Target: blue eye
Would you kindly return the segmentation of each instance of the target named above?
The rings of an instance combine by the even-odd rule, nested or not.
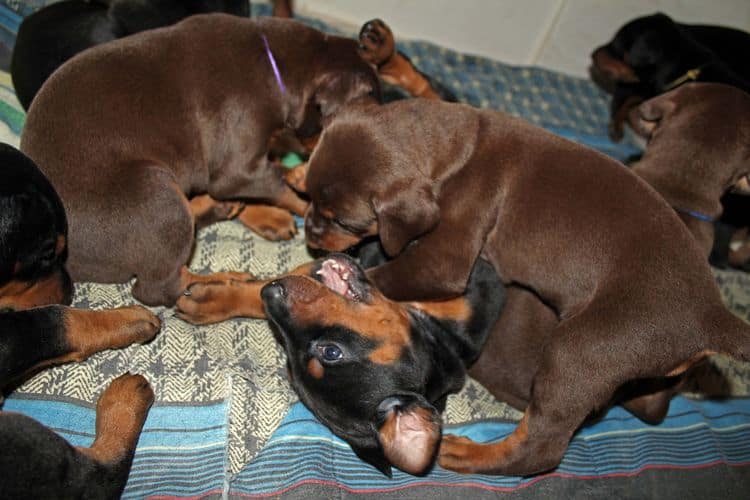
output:
[[[321,356],[325,361],[331,362],[339,360],[343,357],[343,353],[339,347],[335,345],[330,344],[326,345],[323,345],[316,347]]]

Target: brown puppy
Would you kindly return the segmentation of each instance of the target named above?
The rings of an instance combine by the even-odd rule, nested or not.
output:
[[[124,282],[135,276],[134,296],[143,303],[171,305],[188,284],[198,279],[184,268],[192,250],[194,235],[194,214],[206,214],[205,202],[193,211],[187,198],[204,193],[217,200],[261,200],[301,214],[307,205],[283,182],[282,170],[267,160],[268,141],[275,130],[287,127],[306,137],[318,133],[321,121],[334,113],[343,103],[378,92],[377,77],[372,68],[359,57],[355,40],[328,36],[293,21],[267,18],[252,20],[219,14],[195,16],[174,26],[139,34],[91,49],[65,64],[48,80],[31,106],[20,148],[39,164],[61,196],[69,219],[69,269],[75,281]],[[290,237],[294,221],[289,213],[276,225],[282,236]],[[278,210],[259,210],[257,220],[260,231],[268,231],[265,217],[279,217]],[[236,212],[231,205],[217,210],[230,216]]]
[[[526,388],[529,404],[516,431],[500,443],[484,445],[449,436],[442,441],[440,464],[453,470],[523,475],[544,471],[558,464],[573,432],[593,412],[607,406],[617,391],[634,380],[676,376],[711,352],[722,352],[750,361],[750,327],[726,310],[702,252],[669,206],[645,182],[613,160],[512,117],[459,105],[418,99],[377,107],[354,106],[338,115],[324,132],[310,162],[307,182],[311,203],[305,223],[309,246],[339,251],[376,232],[391,260],[367,273],[387,296],[401,301],[456,296],[464,291],[471,268],[479,255],[489,261],[505,283],[516,283],[532,291],[553,308],[559,321],[541,345],[538,368]]]
[[[721,198],[730,188],[750,174],[750,95],[733,86],[713,83],[693,83],[684,85],[672,91],[649,100],[639,106],[632,121],[643,135],[650,139],[643,156],[631,169],[656,189],[675,210],[693,234],[708,257],[714,242],[714,223],[722,214]]]

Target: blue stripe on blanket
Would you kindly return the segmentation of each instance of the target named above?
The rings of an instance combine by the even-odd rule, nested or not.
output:
[[[232,480],[231,494],[276,495],[306,483],[328,484],[352,492],[380,492],[425,485],[457,485],[487,489],[510,490],[524,487],[547,477],[564,477],[585,479],[637,474],[647,469],[660,468],[682,469],[706,467],[719,464],[735,466],[750,465],[750,399],[733,399],[720,402],[698,401],[678,397],[673,400],[667,419],[657,427],[644,424],[620,407],[613,408],[599,421],[580,430],[573,439],[560,466],[551,473],[530,478],[453,474],[438,467],[425,477],[414,477],[395,470],[391,480],[357,458],[346,444],[317,422],[310,412],[300,404],[295,405],[259,456]],[[468,436],[479,441],[499,440],[513,430],[515,422],[483,422],[461,426],[451,426],[445,431]]]
[[[139,440],[133,465],[123,498],[142,498],[155,495],[183,497],[204,495],[210,492],[221,492],[224,487],[227,438],[228,406],[224,401],[198,406],[152,406]],[[88,446],[93,442],[95,429],[95,412],[93,408],[68,402],[50,401],[13,397],[6,400],[2,410],[19,412],[34,418],[52,429],[76,446]]]

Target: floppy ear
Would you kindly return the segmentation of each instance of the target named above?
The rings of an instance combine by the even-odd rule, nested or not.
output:
[[[378,438],[385,456],[392,465],[407,473],[417,475],[425,473],[432,464],[437,453],[441,434],[441,422],[439,412],[419,394],[412,393],[391,396],[383,400],[378,407],[377,421],[378,427]]]
[[[440,210],[431,189],[427,184],[417,185],[405,182],[399,182],[385,194],[373,200],[373,207],[377,217],[379,235],[383,248],[390,258],[400,254],[408,243],[435,228],[440,221]]]
[[[318,82],[314,97],[313,97],[315,104],[319,107],[321,116],[324,121],[338,112],[342,106],[353,101],[366,96],[372,93],[377,97],[379,90],[373,83],[363,75],[355,73],[335,72],[331,72],[323,75]]]
[[[675,111],[677,104],[671,95],[667,94],[650,99],[644,102],[631,111],[636,116],[629,122],[637,127],[637,131],[646,137],[649,137],[657,127],[659,123],[665,116],[670,115]]]

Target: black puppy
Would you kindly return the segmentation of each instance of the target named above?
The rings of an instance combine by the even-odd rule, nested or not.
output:
[[[750,50],[750,34],[736,29],[716,26],[683,24],[675,22],[662,12],[632,20],[619,29],[611,41],[592,52],[591,76],[594,81],[613,96],[611,106],[610,137],[614,140],[622,139],[623,125],[629,118],[630,110],[643,101],[689,81],[715,82],[729,84],[750,92],[750,60],[746,57]]]
[[[48,77],[61,65],[76,54],[90,47],[139,32],[173,24],[193,14],[216,12],[221,12],[247,17],[249,13],[249,0],[102,0],[98,1],[66,0],[45,7],[24,19],[19,28],[11,60],[11,76],[17,96],[24,109],[28,109],[34,97]]]
[[[65,267],[67,223],[61,202],[53,188],[32,161],[10,145],[0,144],[0,404],[5,393],[37,371],[50,365],[82,360],[99,351],[145,342],[153,338],[160,326],[159,320],[147,309],[137,306],[101,311],[88,311],[52,304],[70,301],[72,288]],[[50,430],[20,414],[0,412],[0,498],[113,498],[118,496],[124,487],[140,431],[154,396],[148,383],[142,376],[126,374],[116,379],[102,395],[97,406],[96,440],[90,448],[74,448]]]
[[[474,266],[465,295],[453,300],[399,303],[389,300],[376,289],[353,259],[341,254],[332,254],[263,287],[261,294],[267,314],[280,331],[287,354],[292,383],[301,399],[315,415],[337,435],[349,443],[357,455],[389,475],[391,464],[406,472],[420,474],[431,464],[437,451],[441,433],[440,416],[448,395],[462,389],[467,367],[476,359],[502,309],[505,293],[497,275],[488,263],[480,259]]]

